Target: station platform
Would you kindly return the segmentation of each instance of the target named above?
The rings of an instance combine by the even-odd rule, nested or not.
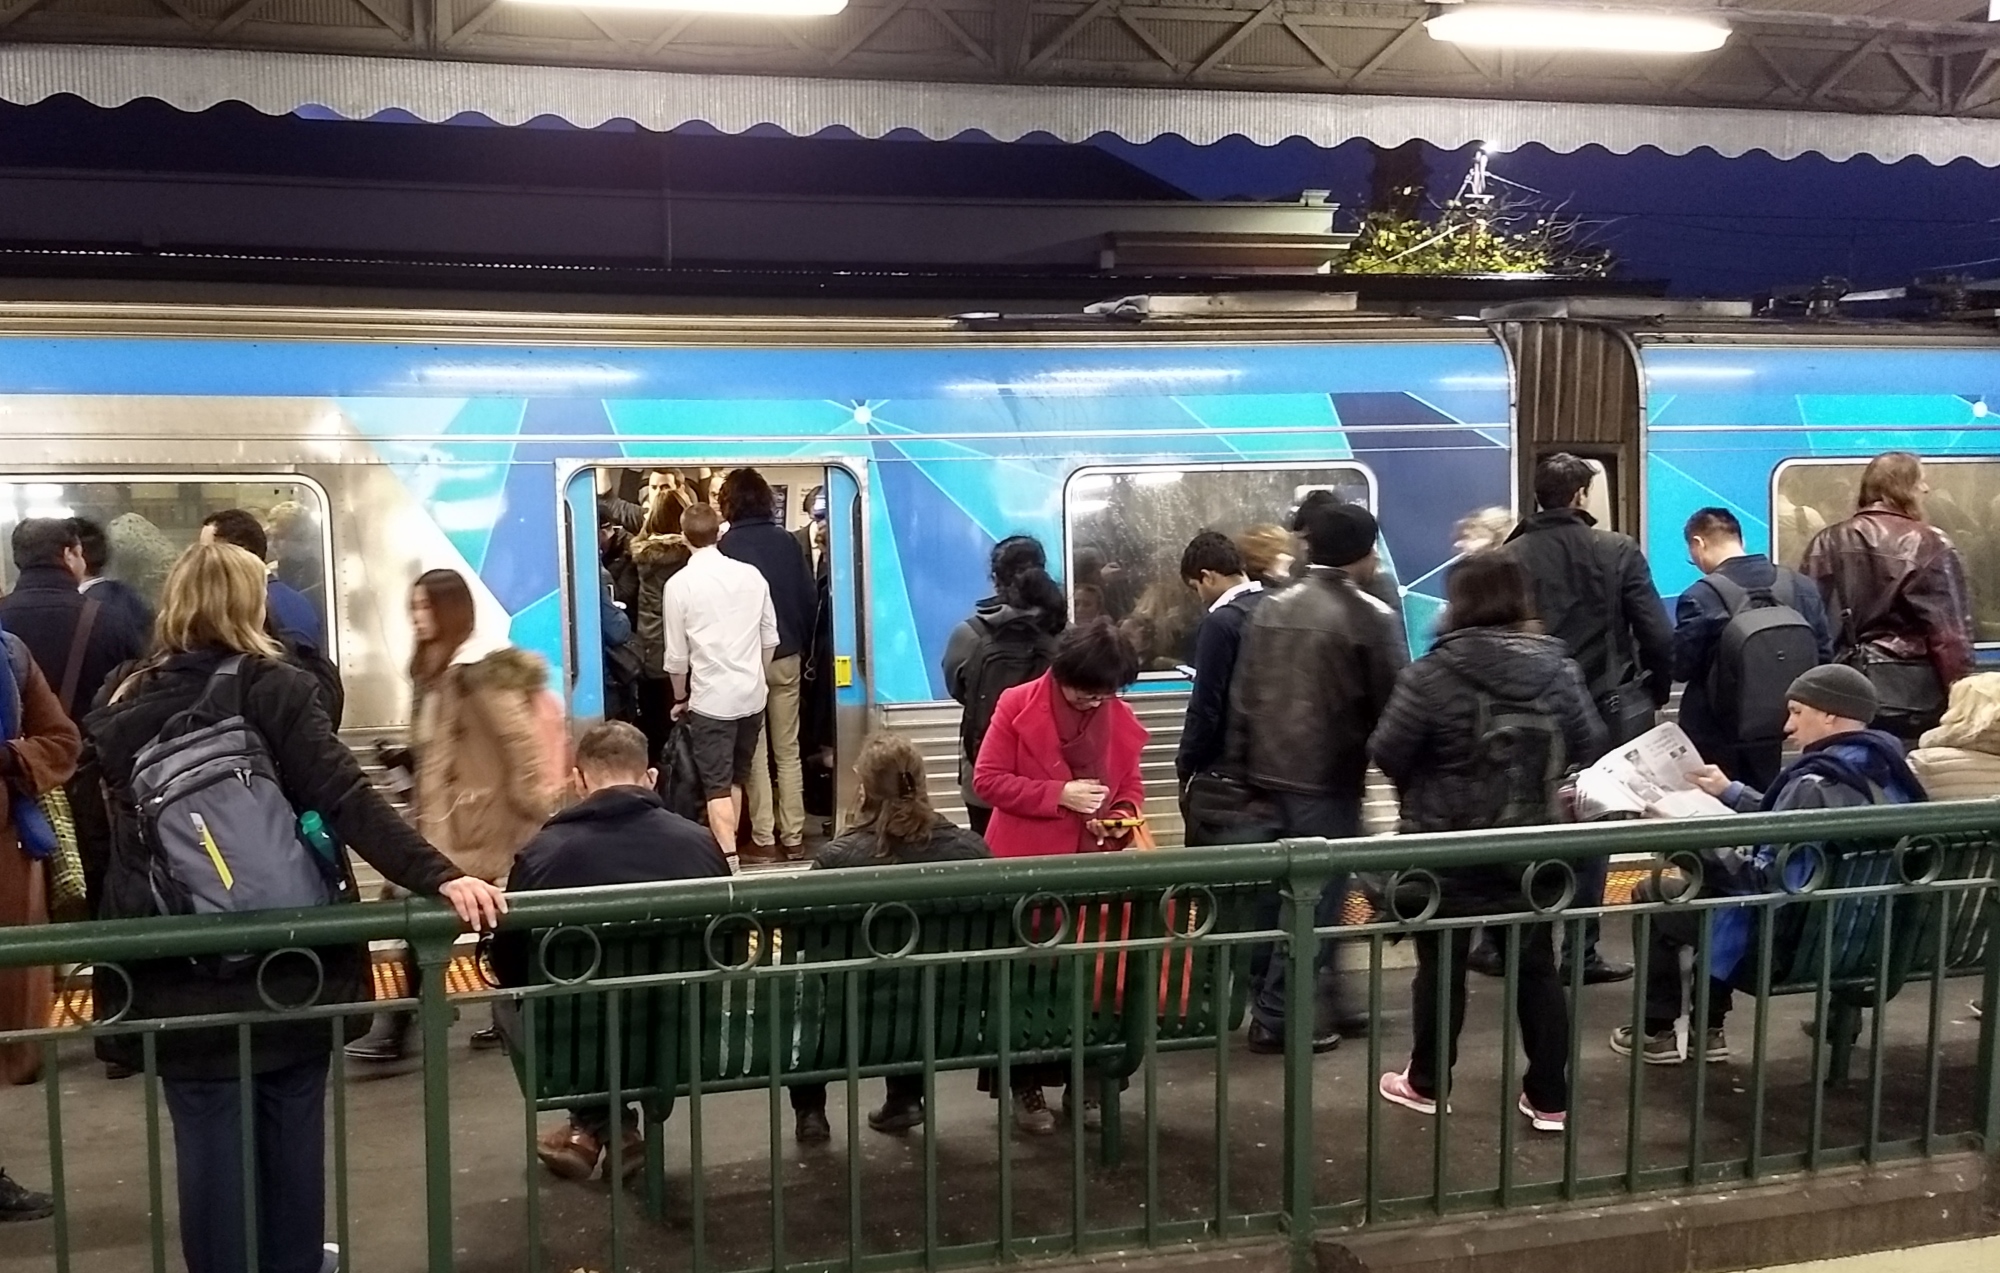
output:
[[[778,1227],[785,1260],[844,1264],[850,1253],[846,1091],[830,1091],[831,1145],[805,1149],[794,1143],[790,1108],[765,1090],[704,1097],[702,1110],[703,1247],[695,1251],[687,1103],[669,1121],[667,1216],[646,1219],[637,1189],[620,1191],[623,1266],[649,1272],[769,1268]],[[466,1037],[486,1016],[474,1009],[453,1027],[450,1064],[456,1267],[466,1273],[609,1271],[610,1185],[559,1181],[542,1172],[526,1142],[529,1122],[555,1123],[558,1113],[530,1120],[504,1055],[470,1050]],[[1573,1105],[1579,1173],[1586,1178],[1686,1161],[1693,1090],[1706,1084],[1708,1157],[1747,1152],[1754,1110],[1749,1080],[1750,1011],[1731,1019],[1741,1057],[1706,1069],[1647,1067],[1637,1118],[1628,1103],[1628,1061],[1609,1052],[1605,1037],[1631,1014],[1631,984],[1587,988],[1581,1007],[1581,1057]],[[1159,1057],[1157,1170],[1161,1220],[1197,1219],[1214,1211],[1220,1189],[1234,1211],[1275,1211],[1282,1180],[1283,1057],[1250,1055],[1240,1033],[1228,1045],[1227,1142],[1217,1154],[1216,1058],[1212,1050]],[[927,1153],[938,1180],[935,1239],[941,1246],[992,1240],[998,1227],[1001,1133],[996,1102],[976,1091],[970,1072],[941,1073],[929,1128],[906,1136],[858,1133],[860,1254],[922,1245]],[[392,1066],[348,1066],[339,1096],[346,1130],[345,1181],[329,1185],[328,1237],[342,1236],[357,1273],[419,1273],[426,1257],[420,1059]],[[109,1081],[79,1043],[66,1043],[59,1068],[74,1267],[100,1273],[150,1271],[146,1094],[141,1080]],[[1433,1170],[1433,1121],[1394,1107],[1380,1107],[1379,1194],[1386,1199],[1422,1197],[1442,1178],[1452,1190],[1495,1187],[1503,1119],[1512,1120],[1515,1179],[1524,1184],[1562,1178],[1564,1138],[1531,1133],[1499,1089],[1500,983],[1474,976],[1444,1170]],[[1318,1201],[1338,1208],[1365,1195],[1367,1109],[1376,1076],[1367,1041],[1352,1040],[1314,1061]],[[1769,1080],[1764,1107],[1764,1153],[1793,1153],[1809,1144],[1811,1041],[1800,1031],[1811,998],[1774,999],[1768,1024]],[[1075,1147],[1067,1121],[1055,1137],[1009,1136],[1016,1238],[1070,1231]],[[1925,1124],[1927,995],[1912,992],[1886,1013],[1881,1136],[1919,1136]],[[1090,1224],[1144,1223],[1148,1171],[1143,1084],[1136,1077],[1124,1107],[1125,1161],[1102,1167],[1091,1144],[1083,1175]],[[1939,1042],[1939,1126],[1965,1127],[1973,1116],[1978,1028],[1970,1010],[1971,983],[1951,982]],[[47,1098],[39,1087],[0,1090],[0,1165],[28,1184],[49,1184]],[[1826,1089],[1822,1125],[1829,1145],[1863,1139],[1871,1077],[1862,1055],[1853,1081]],[[1408,974],[1385,974],[1379,1068],[1400,1068],[1410,1047]],[[54,1232],[46,1222],[0,1226],[0,1273],[50,1269]],[[167,1241],[174,1242],[171,1128],[161,1122]],[[529,1262],[528,1190],[537,1200],[541,1262]],[[773,1221],[772,1162],[785,1185],[781,1226]],[[1606,924],[1606,950],[1622,957],[1625,925]],[[864,1111],[880,1101],[879,1082],[860,1087]],[[1628,1158],[1628,1128],[1637,1130],[1637,1152]]]

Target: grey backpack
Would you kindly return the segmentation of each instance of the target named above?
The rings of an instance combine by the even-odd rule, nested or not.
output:
[[[162,914],[195,914],[318,906],[332,902],[339,888],[328,863],[300,834],[299,817],[281,787],[274,762],[261,734],[243,715],[243,655],[219,664],[197,702],[168,719],[135,759],[131,792],[150,857],[149,877],[156,906]]]

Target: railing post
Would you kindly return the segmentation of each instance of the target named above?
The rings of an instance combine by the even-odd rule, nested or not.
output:
[[[425,1151],[425,1196],[427,1239],[427,1268],[430,1273],[451,1273],[454,1255],[452,1210],[451,1125],[449,1094],[449,1037],[453,1010],[449,1002],[446,977],[457,933],[456,916],[424,915],[411,904],[411,935],[409,943],[420,971],[420,986],[412,988],[419,1001],[417,1012],[422,1051]],[[437,921],[449,918],[448,926]]]
[[[1987,900],[1987,927],[1983,982],[1980,998],[1982,1007],[1977,1072],[1978,1089],[1976,1122],[1982,1142],[1982,1149],[1989,1158],[2000,1162],[2000,895],[1990,895]]]
[[[1286,960],[1284,1057],[1285,1069],[1284,1209],[1293,1273],[1305,1273],[1313,1267],[1312,1239],[1314,1224],[1316,1153],[1314,1143],[1313,1094],[1314,1037],[1317,1027],[1319,937],[1316,932],[1317,904],[1329,878],[1322,861],[1301,868],[1295,856],[1282,886],[1281,922],[1287,937],[1282,957]]]

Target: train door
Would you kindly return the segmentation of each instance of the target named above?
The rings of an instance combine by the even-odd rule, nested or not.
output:
[[[1499,322],[1494,328],[1508,352],[1514,372],[1517,510],[1524,515],[1534,510],[1533,473],[1540,458],[1563,451],[1591,461],[1604,477],[1593,485],[1590,509],[1601,525],[1643,540],[1643,400],[1635,353],[1625,334],[1610,326],[1561,320]]]
[[[565,490],[567,574],[571,582],[567,688],[571,717],[580,720],[618,715],[655,732],[664,687],[655,675],[656,642],[648,640],[653,604],[641,595],[675,572],[689,551],[679,537],[678,514],[693,504],[713,502],[731,464],[641,467],[630,463],[583,468],[569,477]],[[862,503],[857,477],[844,467],[777,461],[755,466],[772,488],[777,523],[797,541],[815,585],[812,632],[801,657],[798,742],[809,848],[847,820],[853,798],[852,765],[865,731],[869,699],[860,616]],[[629,624],[634,634],[628,644],[614,641]],[[636,552],[628,526],[639,525]]]

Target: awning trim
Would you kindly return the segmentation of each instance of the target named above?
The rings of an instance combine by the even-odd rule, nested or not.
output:
[[[23,105],[68,92],[105,107],[151,97],[192,112],[235,100],[274,115],[316,105],[354,119],[398,109],[433,122],[475,112],[507,125],[553,115],[584,128],[623,118],[657,131],[699,121],[733,134],[764,123],[801,136],[838,126],[872,138],[903,128],[940,140],[976,131],[1007,141],[1040,132],[1071,142],[1110,132],[1135,143],[1171,134],[1204,145],[1236,134],[1268,146],[1296,136],[1325,146],[1363,137],[1389,146],[1418,138],[1448,148],[1484,141],[1498,150],[1536,142],[1563,153],[1597,145],[1622,154],[1649,146],[1676,155],[1707,147],[1728,157],[1760,150],[1783,160],[1811,153],[1840,161],[1864,154],[1889,163],[1916,156],[1940,165],[1961,158],[2000,167],[2000,120],[1759,110],[1215,90],[984,84],[706,74],[226,50],[0,44],[0,98]]]

